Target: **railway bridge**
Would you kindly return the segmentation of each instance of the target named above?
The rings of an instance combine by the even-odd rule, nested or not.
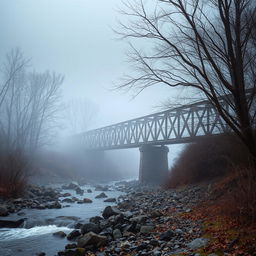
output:
[[[174,144],[191,143],[200,137],[213,136],[229,131],[228,127],[215,108],[209,101],[203,101],[188,105],[185,105],[160,112],[137,118],[78,134],[74,136],[75,143],[79,143],[85,149],[93,151],[100,151],[130,148],[139,148],[140,152],[140,163],[139,180],[143,183],[159,183],[166,177],[168,169],[168,148],[166,145]],[[222,107],[230,112],[229,105],[223,100]]]

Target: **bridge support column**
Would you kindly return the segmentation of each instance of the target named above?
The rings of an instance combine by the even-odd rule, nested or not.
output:
[[[149,184],[161,184],[167,176],[168,172],[168,154],[169,150],[167,146],[157,146],[145,145],[141,147],[140,148],[140,162],[139,177],[139,181],[140,183]]]

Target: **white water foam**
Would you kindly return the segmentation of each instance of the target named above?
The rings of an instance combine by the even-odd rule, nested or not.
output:
[[[42,235],[56,232],[61,231],[68,233],[72,231],[72,229],[65,227],[58,227],[55,225],[49,225],[47,226],[36,226],[32,228],[28,229],[22,228],[18,228],[8,229],[4,228],[0,229],[0,241],[7,241],[20,239],[33,236],[38,236]]]

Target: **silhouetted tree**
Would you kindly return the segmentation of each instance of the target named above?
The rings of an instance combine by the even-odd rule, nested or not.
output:
[[[135,69],[133,76],[127,76],[120,88],[136,88],[143,89],[156,84],[163,84],[173,87],[182,87],[196,89],[215,106],[218,112],[228,125],[239,137],[247,147],[256,164],[256,140],[254,132],[255,116],[256,68],[256,31],[255,27],[256,13],[256,0],[169,0],[147,1],[139,0],[126,3],[122,13],[129,18],[129,23],[120,23],[121,27],[119,33],[122,37],[145,40],[143,50],[130,44],[132,50],[129,55]],[[223,99],[229,107],[229,111],[223,107]]]

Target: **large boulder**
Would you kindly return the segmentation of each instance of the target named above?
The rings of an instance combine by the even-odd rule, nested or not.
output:
[[[97,234],[101,232],[101,229],[98,224],[93,223],[89,222],[91,223],[87,223],[83,225],[82,225],[81,229],[81,233],[84,234],[88,233],[89,232],[93,232]]]
[[[104,210],[102,214],[102,216],[106,219],[114,215],[118,215],[121,214],[121,211],[115,207],[111,206],[107,206]]]
[[[8,216],[9,214],[8,210],[4,205],[0,205],[0,216]]]
[[[0,228],[17,228],[23,225],[24,221],[28,218],[23,218],[16,221],[6,220],[0,220]]]
[[[74,230],[68,234],[67,237],[68,240],[72,240],[80,236],[81,234],[79,230]],[[68,249],[70,249],[69,247]]]
[[[80,238],[78,240],[78,247],[80,247],[84,248],[91,245],[95,247],[96,248],[103,246],[107,243],[107,237],[105,236],[98,235],[93,232],[88,232],[90,233],[87,233]]]

